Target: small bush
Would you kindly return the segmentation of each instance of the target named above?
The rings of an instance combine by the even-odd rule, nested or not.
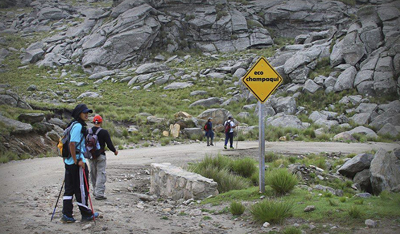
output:
[[[268,199],[264,201],[259,203],[252,206],[250,211],[254,219],[259,222],[281,223],[284,219],[291,216],[292,215],[292,211],[293,203],[289,202],[277,201],[270,200]]]
[[[210,166],[200,168],[196,168],[195,172],[207,178],[210,178],[214,180],[214,181],[218,183],[218,191],[221,193],[227,192],[231,190],[238,190],[247,188],[250,186],[250,182],[244,178],[236,175],[231,174],[226,168],[222,169],[208,165]]]
[[[295,157],[289,157],[289,162],[293,164],[296,162],[297,158]]]
[[[162,138],[161,141],[161,146],[165,146],[169,144],[171,139],[169,138]]]
[[[259,172],[258,170],[256,171],[251,175],[250,179],[253,185],[255,186],[259,185]]]
[[[232,162],[232,171],[239,175],[247,178],[251,177],[255,171],[257,171],[256,163],[257,163],[254,159],[248,158],[242,158],[244,159],[239,159]]]
[[[266,153],[265,158],[265,162],[272,162],[278,159],[279,158],[274,152],[270,151]]]
[[[231,162],[232,160],[225,156],[219,155],[215,156],[217,157],[207,156],[199,163],[194,166],[197,168],[199,169],[197,170],[201,170],[201,168],[205,168],[209,166],[215,167],[219,169],[232,169],[230,168]]]
[[[275,191],[277,194],[282,195],[291,191],[298,182],[298,181],[295,175],[291,174],[287,169],[281,168],[280,169],[276,169],[269,172],[266,177],[266,183],[272,187]]]
[[[278,159],[274,161],[273,160],[272,166],[276,168],[281,167],[282,164],[285,168],[286,167],[289,165],[289,161],[285,158],[281,158],[279,159]]]
[[[245,207],[242,203],[238,202],[235,202],[235,201],[230,204],[230,211],[232,214],[233,215],[240,215],[244,213]]]
[[[340,196],[339,201],[343,203],[347,201],[346,197],[341,197]]]
[[[356,219],[356,218],[360,218],[362,214],[361,210],[355,206],[352,206],[348,211],[349,216]]]

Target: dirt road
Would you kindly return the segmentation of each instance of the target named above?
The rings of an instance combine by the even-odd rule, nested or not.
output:
[[[96,223],[86,223],[64,224],[60,223],[61,199],[53,222],[49,222],[62,181],[64,170],[62,161],[59,157],[47,158],[39,158],[12,162],[0,165],[0,218],[0,233],[52,233],[56,232],[71,233],[91,233],[95,232],[106,233],[241,233],[251,232],[258,233],[252,227],[242,222],[232,219],[230,214],[213,216],[212,220],[203,220],[204,212],[195,207],[181,207],[166,201],[161,207],[157,202],[143,203],[133,193],[145,193],[149,187],[149,164],[168,162],[178,166],[182,166],[192,161],[200,160],[206,155],[226,154],[244,156],[250,152],[257,154],[258,150],[258,142],[239,142],[237,150],[229,151],[222,150],[222,143],[218,141],[217,146],[209,147],[202,143],[135,149],[121,150],[117,158],[109,152],[107,158],[107,192],[108,200],[104,201],[92,200],[95,210],[103,215]],[[272,151],[284,154],[300,154],[325,152],[329,153],[333,152],[346,154],[351,153],[359,153],[381,148],[391,150],[400,146],[396,143],[351,143],[325,142],[321,143],[311,142],[266,142],[266,151]],[[75,207],[75,218],[80,219],[79,213]],[[189,212],[198,212],[193,215]],[[188,214],[179,216],[183,213]]]

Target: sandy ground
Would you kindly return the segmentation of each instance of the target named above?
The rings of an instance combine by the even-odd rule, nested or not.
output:
[[[225,154],[243,156],[252,152],[256,158],[258,154],[258,141],[251,142],[238,142],[238,150],[230,151],[222,150],[223,144],[219,141],[215,147],[208,147],[203,143],[198,143],[147,148],[123,150],[116,156],[109,152],[107,156],[107,177],[106,190],[107,200],[99,201],[92,199],[94,210],[102,215],[96,222],[79,222],[72,224],[64,224],[60,222],[62,203],[61,198],[54,218],[50,223],[51,216],[63,179],[64,169],[62,161],[59,157],[30,159],[21,161],[15,161],[0,165],[0,233],[130,233],[261,233],[266,230],[248,220],[233,217],[228,213],[213,215],[210,210],[224,209],[223,207],[199,206],[193,203],[187,206],[171,201],[158,200],[150,202],[142,202],[135,194],[144,194],[149,191],[150,183],[149,171],[151,163],[161,163],[168,162],[178,166],[184,166],[189,162],[201,160],[205,155]],[[325,142],[321,143],[311,142],[266,142],[266,151],[272,151],[284,154],[329,153],[359,153],[381,148],[391,150],[400,146],[396,143],[351,143]],[[74,210],[75,218],[79,221],[81,216],[75,205]]]

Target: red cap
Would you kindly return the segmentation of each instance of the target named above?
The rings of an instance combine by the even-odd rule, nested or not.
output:
[[[93,119],[93,123],[98,124],[98,123],[102,123],[102,121],[103,121],[101,116],[100,115],[96,115]]]

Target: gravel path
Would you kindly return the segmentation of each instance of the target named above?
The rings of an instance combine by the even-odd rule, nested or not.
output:
[[[49,222],[62,181],[64,172],[63,162],[59,157],[30,159],[21,161],[15,161],[0,165],[0,229],[0,233],[91,233],[211,233],[257,233],[263,231],[257,226],[251,225],[246,221],[234,220],[229,213],[220,215],[205,214],[195,206],[182,207],[177,204],[165,201],[161,206],[159,202],[142,203],[134,194],[148,192],[149,184],[149,163],[158,163],[169,162],[178,166],[183,166],[190,162],[200,160],[206,155],[226,154],[233,155],[258,157],[258,141],[238,142],[238,150],[222,150],[223,142],[217,142],[217,146],[208,147],[203,143],[198,143],[147,148],[121,150],[118,156],[108,153],[107,162],[107,191],[108,200],[102,201],[92,200],[95,211],[99,211],[102,216],[96,223],[87,223],[63,224],[59,221],[61,212],[61,200],[57,209],[54,221]],[[399,143],[367,143],[309,142],[266,142],[266,150],[284,154],[300,154],[325,152],[330,153],[359,153],[381,148],[388,150],[400,147]],[[80,220],[79,213],[75,207],[75,219]],[[204,216],[213,216],[209,221]]]

